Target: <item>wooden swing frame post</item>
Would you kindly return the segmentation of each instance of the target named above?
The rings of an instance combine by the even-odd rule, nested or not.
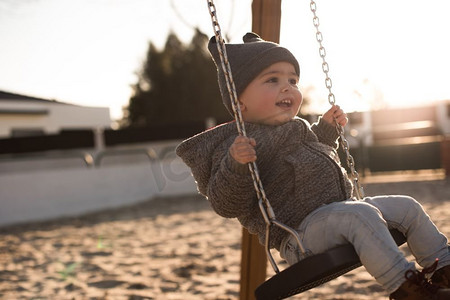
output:
[[[259,242],[257,236],[251,234],[243,227],[242,234],[241,267],[240,278],[240,300],[251,300],[255,299],[254,292],[258,286],[266,280],[267,259],[264,247]],[[281,12],[281,0],[253,0],[252,5],[252,31],[258,34],[265,40],[279,43],[280,34]]]

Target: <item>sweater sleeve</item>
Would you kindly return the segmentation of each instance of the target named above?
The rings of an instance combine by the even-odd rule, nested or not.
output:
[[[254,205],[257,205],[256,197],[250,172],[248,166],[240,164],[233,159],[229,153],[228,148],[226,151],[222,151],[222,159],[214,159],[215,163],[212,167],[211,177],[208,184],[207,191],[207,196],[214,210],[220,215],[227,218],[239,217],[248,213]]]
[[[338,142],[337,142],[339,135],[337,131],[336,127],[328,123],[321,118],[319,118],[318,122],[313,124],[311,127],[311,129],[316,135],[321,143],[325,144],[332,147],[335,149],[339,148],[338,147]]]

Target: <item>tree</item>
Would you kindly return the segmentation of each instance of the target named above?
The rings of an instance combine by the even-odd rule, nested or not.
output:
[[[223,105],[217,83],[216,69],[207,49],[208,37],[197,30],[188,46],[182,44],[175,34],[171,33],[168,37],[163,51],[159,51],[150,43],[147,57],[137,82],[133,87],[133,94],[126,109],[124,124],[131,127],[182,124],[194,122],[204,122],[206,118],[212,117],[220,121],[226,121],[232,119]]]

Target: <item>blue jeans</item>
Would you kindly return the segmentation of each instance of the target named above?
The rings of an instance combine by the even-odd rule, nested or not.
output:
[[[324,205],[312,212],[303,220],[298,229],[299,235],[308,254],[315,254],[323,252],[338,245],[349,243],[353,245],[363,265],[370,274],[390,293],[398,289],[405,280],[404,273],[410,269],[415,269],[414,262],[408,262],[397,246],[390,234],[389,229],[393,228],[398,230],[406,236],[408,245],[418,264],[424,268],[434,263],[435,259],[439,258],[439,268],[450,264],[450,257],[447,238],[438,230],[418,202],[409,196],[378,196],[376,197],[367,197],[361,201],[355,201],[351,200]],[[280,252],[281,256],[291,265],[299,260],[298,247],[293,237],[289,236],[282,241]]]

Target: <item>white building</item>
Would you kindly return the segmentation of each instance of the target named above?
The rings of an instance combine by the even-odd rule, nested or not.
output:
[[[49,100],[17,94],[0,91],[0,138],[17,137],[31,135],[56,134],[62,130],[67,129],[81,129],[110,128],[111,122],[109,108],[103,107],[87,107],[69,104],[53,100]]]

